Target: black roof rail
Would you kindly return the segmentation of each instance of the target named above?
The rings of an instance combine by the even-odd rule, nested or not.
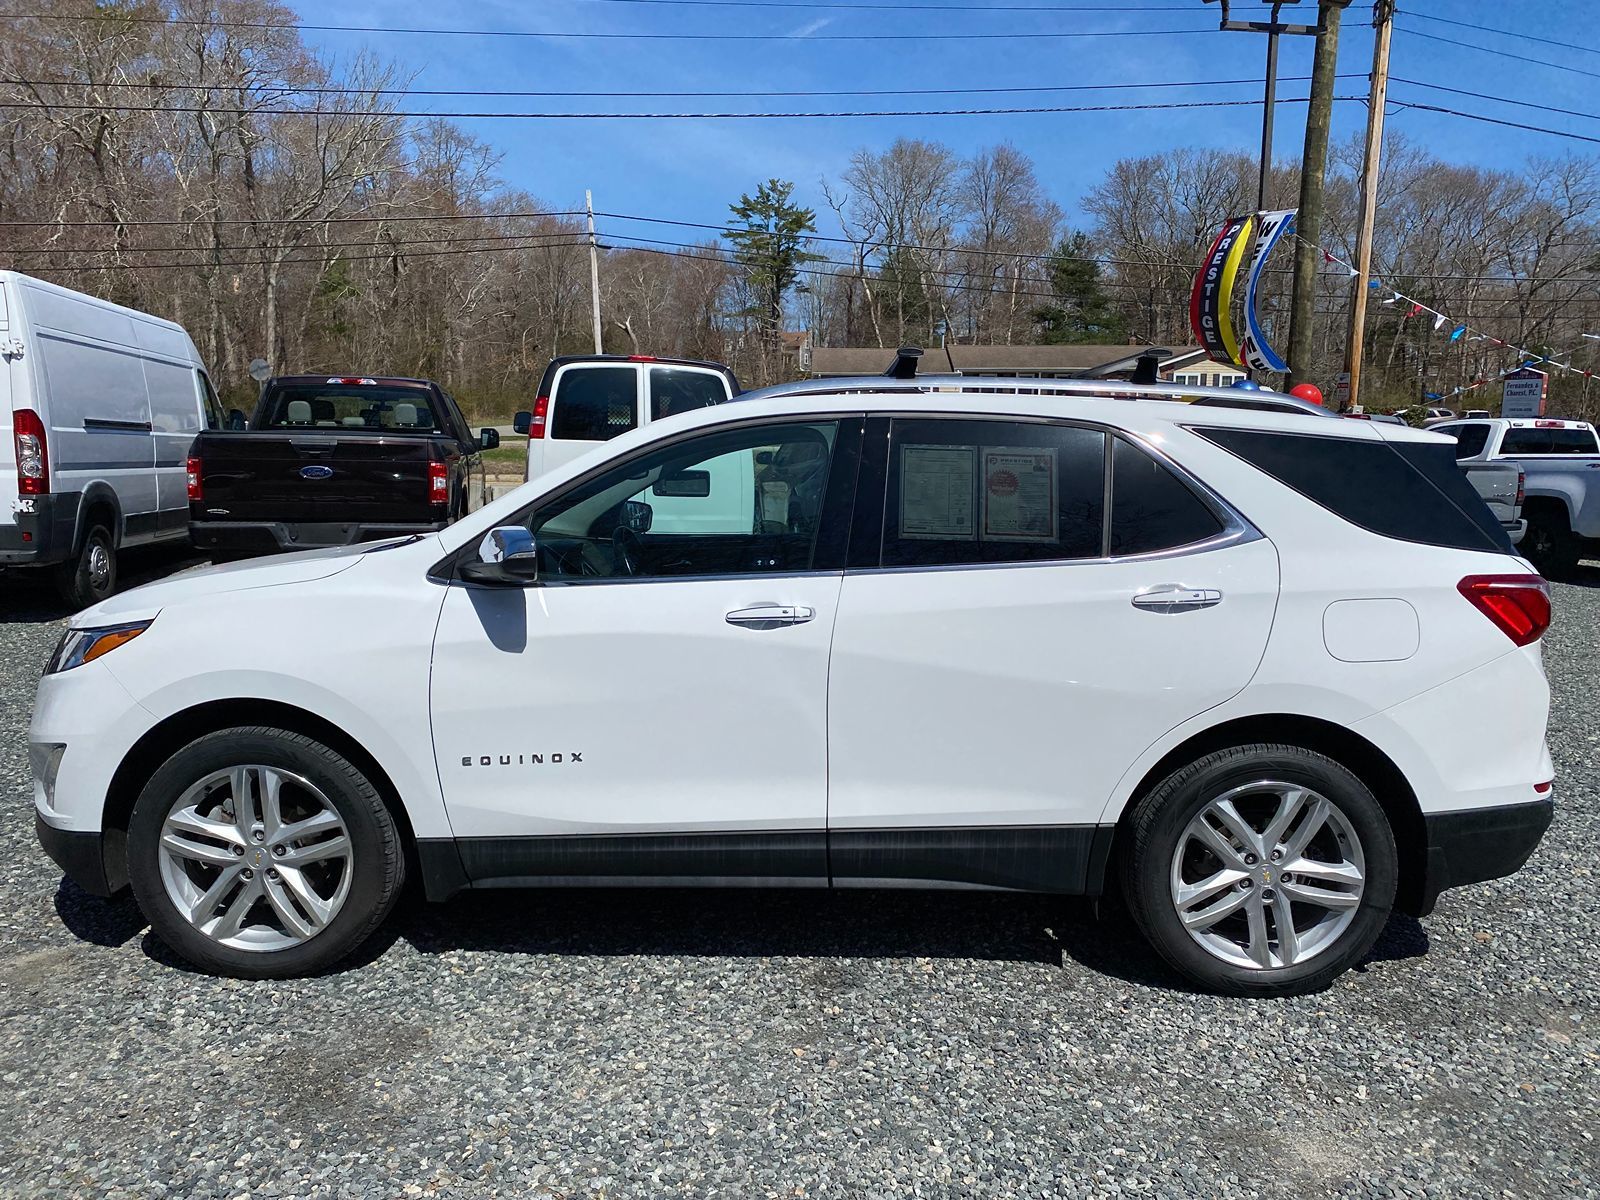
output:
[[[924,352],[921,347],[907,346],[898,349],[896,357],[884,376],[889,378],[907,380],[915,378],[919,362]]]

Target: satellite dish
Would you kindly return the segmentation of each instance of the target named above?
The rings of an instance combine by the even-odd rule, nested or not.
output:
[[[262,383],[266,382],[271,376],[271,369],[269,364],[264,358],[255,358],[250,363],[248,369],[249,374],[253,380]]]

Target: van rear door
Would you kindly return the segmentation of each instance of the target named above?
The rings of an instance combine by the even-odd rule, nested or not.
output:
[[[549,386],[543,447],[529,447],[534,451],[542,450],[542,464],[535,464],[530,455],[530,478],[563,465],[605,442],[641,425],[642,367],[631,362],[576,362],[558,367]]]
[[[18,495],[13,417],[14,393],[12,373],[24,369],[22,363],[11,355],[0,355],[0,526],[15,526],[17,519],[15,505]],[[0,345],[7,346],[20,335],[20,313],[14,316],[6,280],[0,279]]]

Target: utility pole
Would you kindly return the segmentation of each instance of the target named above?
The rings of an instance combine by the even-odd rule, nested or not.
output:
[[[1275,102],[1278,70],[1279,20],[1282,3],[1273,2],[1272,6],[1267,47],[1261,147],[1258,170],[1257,211],[1265,211],[1268,182],[1273,160]]]
[[[1296,223],[1295,255],[1287,359],[1289,369],[1288,385],[1306,380],[1313,345],[1314,305],[1319,259],[1328,143],[1331,120],[1338,45],[1342,13],[1349,0],[1321,0],[1320,28],[1315,45]]]
[[[1372,248],[1385,112],[1392,26],[1395,7],[1394,0],[1376,0],[1373,17],[1375,32],[1373,65],[1370,82],[1369,109],[1362,173],[1356,259],[1345,364],[1348,381],[1346,405],[1358,405],[1364,346],[1365,317],[1371,273]]]
[[[597,355],[603,353],[603,347],[599,279],[598,248],[595,229],[591,190],[586,190],[585,195],[590,265],[594,350]]]

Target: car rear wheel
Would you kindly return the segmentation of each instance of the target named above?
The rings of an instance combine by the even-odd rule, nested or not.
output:
[[[82,543],[74,557],[56,568],[56,587],[62,599],[76,610],[86,608],[107,598],[115,592],[117,571],[115,542],[109,530],[100,524],[87,529]]]
[[[1538,509],[1527,513],[1527,529],[1518,549],[1546,578],[1560,579],[1570,576],[1576,569],[1580,556],[1580,545],[1570,528],[1565,513],[1549,505],[1541,505]]]
[[[1171,774],[1139,803],[1132,820],[1132,840],[1124,861],[1123,887],[1133,916],[1156,950],[1175,968],[1206,989],[1248,997],[1301,994],[1320,990],[1366,955],[1390,915],[1397,883],[1398,859],[1392,831],[1380,804],[1355,775],[1330,758],[1296,746],[1257,744],[1218,751]]]
[[[135,896],[158,937],[203,971],[246,978],[279,978],[323,971],[348,955],[370,936],[392,908],[403,883],[404,857],[393,819],[370,781],[342,755],[308,737],[268,727],[226,729],[204,736],[180,750],[154,774],[136,802],[129,828],[129,877]]]

